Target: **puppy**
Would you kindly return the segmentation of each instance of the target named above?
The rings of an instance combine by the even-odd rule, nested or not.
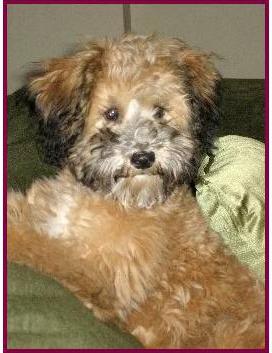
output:
[[[99,319],[113,322],[137,337],[145,347],[207,348],[255,348],[264,346],[264,288],[245,266],[241,265],[224,245],[218,235],[208,228],[188,186],[194,181],[202,154],[212,152],[214,132],[218,119],[218,89],[220,76],[212,64],[210,56],[192,49],[179,39],[162,39],[127,34],[120,39],[93,42],[68,57],[46,61],[30,78],[29,91],[35,102],[43,136],[42,140],[48,160],[60,166],[60,171],[56,178],[37,180],[26,193],[10,192],[8,196],[8,260],[28,265],[52,276],[73,292]]]

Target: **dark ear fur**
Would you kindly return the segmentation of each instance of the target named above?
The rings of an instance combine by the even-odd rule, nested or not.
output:
[[[219,123],[220,112],[219,110],[221,94],[221,76],[215,68],[211,60],[213,56],[189,49],[182,50],[181,61],[182,68],[186,79],[186,83],[189,94],[193,114],[192,123],[192,131],[199,144],[199,154],[211,154],[214,144],[214,139]]]
[[[42,148],[46,162],[60,167],[66,159],[68,151],[82,131],[84,124],[84,120],[89,108],[91,92],[94,84],[97,73],[100,69],[100,64],[102,48],[97,45],[92,44],[85,50],[68,57],[52,59],[39,64],[39,69],[31,73],[29,77],[29,83],[28,88],[30,100],[35,103],[36,112],[39,118],[39,126],[40,130],[39,143]]]

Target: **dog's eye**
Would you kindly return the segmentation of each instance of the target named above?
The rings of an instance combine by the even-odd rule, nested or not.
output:
[[[115,121],[117,120],[119,116],[119,112],[117,108],[111,108],[107,110],[104,114],[104,115],[107,120]]]
[[[164,108],[160,106],[156,106],[155,109],[154,117],[159,119],[163,118],[164,114],[165,114],[165,110]]]

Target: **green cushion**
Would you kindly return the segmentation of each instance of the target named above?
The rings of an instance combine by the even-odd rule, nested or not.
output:
[[[9,264],[8,273],[8,345],[9,348],[108,348],[116,347],[119,348],[137,348],[141,347],[132,336],[127,335],[114,326],[107,325],[95,319],[91,312],[84,307],[79,301],[54,280],[50,279],[24,267],[13,264]]]
[[[140,345],[131,337],[121,332],[117,328],[106,325],[96,320],[90,311],[83,307],[72,295],[53,280],[18,265],[10,264],[8,270],[8,344],[9,348],[109,348],[136,348]],[[25,190],[37,177],[53,175],[56,169],[46,165],[36,147],[37,120],[32,117],[28,112],[24,98],[24,90],[20,90],[8,97],[8,187],[16,189]],[[231,133],[256,138],[263,142],[263,80],[223,80],[223,112],[224,118],[219,132],[220,136]],[[225,174],[228,167],[221,159],[221,146],[213,165],[204,160],[202,169],[206,174],[200,173],[202,180],[198,185],[197,198],[209,220],[209,212],[213,210],[210,206],[214,200],[211,192],[213,183],[217,182],[216,177],[212,179],[214,170],[218,171],[218,179]],[[254,253],[254,241],[251,246],[250,250],[244,245],[248,242],[244,239],[240,240],[236,233],[230,233],[225,222],[225,228],[216,227],[217,217],[213,217],[211,212],[211,225],[220,232],[225,240],[234,248],[238,245],[243,250],[239,256],[247,261]],[[257,239],[257,234],[262,240],[263,231],[260,224],[251,227],[258,233],[251,238],[256,242],[256,259],[260,256],[254,267],[261,275],[263,271],[258,267],[257,262],[261,264],[263,253]],[[246,165],[247,175],[251,170],[254,176],[256,171],[249,168],[250,160]],[[216,162],[225,171],[220,174],[216,166]],[[208,178],[206,182],[210,183],[210,191],[203,180],[207,175]],[[260,200],[260,216],[264,210]],[[240,172],[242,170],[242,160],[238,164]],[[233,228],[233,218],[228,225]],[[231,185],[229,185],[227,191],[232,192]],[[236,212],[240,216],[239,206]],[[205,186],[207,191],[207,199],[205,195]],[[227,152],[231,154],[230,148]],[[231,163],[231,158],[227,158]],[[260,182],[259,178],[256,182]]]
[[[229,246],[242,262],[246,264],[262,279],[264,279],[264,259],[265,255],[264,242],[265,182],[265,157],[264,144],[253,139],[236,136],[228,136],[220,138],[217,142],[217,150],[213,158],[206,155],[199,170],[199,177],[196,186],[196,195],[198,202],[212,229],[218,232]]]
[[[8,187],[10,188],[24,190],[30,186],[33,180],[41,176],[48,176],[55,173],[56,169],[46,164],[42,161],[42,157],[38,152],[36,141],[38,122],[29,112],[24,95],[24,90],[20,90],[8,97]]]
[[[222,86],[222,118],[218,136],[232,135],[236,135],[253,138],[258,140],[264,142],[264,122],[265,124],[264,115],[264,80],[260,79],[224,79]]]

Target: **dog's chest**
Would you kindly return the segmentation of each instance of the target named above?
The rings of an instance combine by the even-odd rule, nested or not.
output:
[[[134,217],[122,217],[117,213],[96,215],[92,229],[82,243],[85,253],[80,254],[85,257],[87,261],[98,270],[98,275],[102,280],[102,288],[109,288],[109,292],[113,292],[113,305],[120,318],[124,318],[130,310],[137,308],[138,304],[144,302],[149,292],[155,285],[158,280],[160,273],[161,264],[165,256],[163,245],[159,236],[161,231],[157,230],[155,225],[137,223]]]
[[[162,257],[162,250],[150,241],[144,242],[135,234],[131,234],[119,230],[119,235],[113,234],[115,226],[111,227],[112,234],[100,234],[101,237],[93,235],[79,246],[79,256],[84,264],[84,267],[88,267],[90,271],[95,270],[95,277],[99,279],[99,284],[102,290],[102,296],[96,298],[96,306],[104,308],[106,299],[106,306],[109,301],[110,306],[114,308],[115,312],[119,319],[124,320],[127,314],[132,310],[137,309],[138,305],[145,301],[149,293],[156,284],[159,279]]]

